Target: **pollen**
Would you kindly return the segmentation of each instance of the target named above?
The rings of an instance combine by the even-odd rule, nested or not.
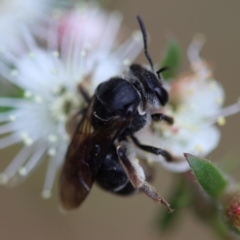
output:
[[[139,163],[139,159],[135,158],[134,160],[138,165]]]
[[[52,89],[52,91],[55,95],[56,94],[60,94],[63,88],[61,85],[59,85],[55,87]]]
[[[57,137],[56,135],[50,134],[48,137],[49,142],[53,142],[52,143],[56,142],[58,138]]]
[[[148,165],[153,165],[154,163],[155,162],[151,159],[149,157],[146,161]]]
[[[202,154],[204,151],[201,145],[199,145],[199,144],[195,146],[195,150],[199,152],[198,153]]]
[[[27,176],[28,172],[26,168],[25,167],[21,167],[18,171],[21,176]]]
[[[29,52],[28,55],[30,58],[34,58],[34,56],[33,52]]]
[[[42,101],[42,97],[37,95],[34,97],[34,101],[37,103],[41,103]]]
[[[221,98],[216,98],[216,100],[215,100],[218,105],[221,105],[223,103],[223,99]]]
[[[21,136],[23,141],[26,146],[30,146],[33,142],[33,140],[29,135],[28,133],[24,132],[24,134],[23,132]]]
[[[164,132],[160,133],[161,134],[165,137],[167,137],[165,138],[171,137],[172,134],[171,131],[162,131]]]
[[[133,40],[137,42],[142,41],[142,32],[139,30],[135,30],[134,32],[133,30],[132,36]]]
[[[80,54],[81,54],[82,57],[85,57],[86,55],[86,51],[84,50],[82,50]]]
[[[18,71],[17,69],[12,69],[11,72],[12,77],[13,76],[17,76],[19,72]]]
[[[14,121],[16,120],[16,116],[14,115],[10,115],[9,118],[9,120],[13,122]]]
[[[198,127],[196,126],[189,126],[189,129],[192,131],[197,131],[198,129]]]
[[[50,191],[48,190],[43,190],[41,194],[42,198],[45,199],[49,199],[52,195]]]
[[[123,61],[123,65],[128,66],[131,64],[130,60],[128,59],[124,59]]]
[[[25,138],[27,139],[23,139],[24,143],[26,146],[30,146],[33,142],[34,141],[30,138]]]
[[[52,17],[56,19],[59,19],[62,15],[62,10],[61,9],[57,9],[57,8],[53,10],[52,13]]]
[[[215,81],[211,80],[210,79],[209,84],[210,88],[212,89],[216,89],[217,86]]]
[[[55,58],[59,58],[59,54],[60,55],[58,51],[53,51],[52,54]]]
[[[60,122],[64,123],[67,119],[67,118],[63,113],[62,115],[58,115],[58,118],[57,118],[59,122]]]
[[[32,92],[28,91],[25,91],[24,93],[24,97],[27,98],[29,98],[33,96]]]
[[[225,125],[226,124],[226,120],[225,117],[221,116],[217,119],[217,122],[220,127],[221,126]]]
[[[54,148],[50,148],[48,151],[48,155],[51,156],[55,156],[56,154],[56,149]]]
[[[8,181],[8,176],[4,173],[0,173],[0,184],[3,185],[7,183]]]

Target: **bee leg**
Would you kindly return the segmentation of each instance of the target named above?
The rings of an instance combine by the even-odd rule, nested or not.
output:
[[[145,175],[143,169],[134,158],[131,158],[131,151],[129,151],[129,143],[124,145],[124,143],[117,147],[117,153],[119,160],[123,167],[132,185],[143,192],[150,198],[157,203],[161,203],[162,204],[167,208],[169,212],[173,212],[173,211],[167,201],[166,201],[161,197],[158,194],[155,190],[150,184],[145,181]]]
[[[133,136],[131,136],[131,138],[136,145],[136,146],[145,151],[152,153],[156,155],[162,155],[165,159],[165,160],[169,162],[173,160],[173,158],[169,152],[163,149],[154,147],[153,146],[145,145],[141,144],[137,138]]]
[[[162,121],[162,120],[166,122],[170,125],[171,125],[175,122],[174,121],[173,117],[168,116],[161,113],[156,113],[151,115],[153,121]]]
[[[156,170],[153,163],[155,162],[151,161],[147,161],[147,159],[143,158],[145,159],[141,158],[139,159],[139,157],[137,158],[140,160],[141,164],[141,166],[144,170],[145,175],[146,179],[147,182],[152,183],[155,178],[156,173],[155,169]]]

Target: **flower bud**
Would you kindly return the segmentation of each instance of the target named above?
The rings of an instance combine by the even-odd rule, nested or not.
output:
[[[225,219],[229,227],[239,233],[240,233],[240,191],[236,191],[228,195],[225,201],[225,205],[223,209],[223,214],[224,212]]]

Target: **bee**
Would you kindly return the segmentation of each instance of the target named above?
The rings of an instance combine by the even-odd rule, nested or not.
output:
[[[94,95],[90,98],[84,89],[80,86],[80,91],[88,103],[87,108],[82,111],[82,117],[77,127],[70,144],[67,152],[60,177],[60,199],[63,209],[70,210],[77,208],[85,199],[89,193],[95,181],[105,190],[121,195],[128,195],[138,191],[142,191],[155,202],[164,204],[171,213],[172,211],[170,206],[155,190],[147,181],[144,170],[136,160],[134,154],[133,143],[139,148],[150,153],[163,156],[168,161],[172,161],[172,156],[166,150],[142,144],[134,135],[134,134],[153,121],[159,121],[163,120],[172,125],[174,119],[161,113],[154,113],[154,110],[158,109],[163,106],[168,102],[168,94],[163,86],[160,73],[167,68],[162,68],[154,74],[153,64],[147,49],[147,36],[144,24],[140,17],[136,16],[143,36],[143,40],[145,55],[150,64],[152,72],[138,64],[132,64],[129,69],[129,75],[126,77],[114,77],[102,83],[97,87]]]

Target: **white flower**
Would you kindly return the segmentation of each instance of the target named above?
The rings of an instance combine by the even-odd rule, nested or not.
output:
[[[103,81],[122,72],[137,56],[142,48],[142,33],[138,30],[133,32],[132,37],[119,47],[117,36],[119,38],[119,30],[123,16],[118,12],[114,12],[108,16],[92,5],[91,4],[91,9],[88,5],[84,6],[83,4],[81,8],[77,8],[73,11],[71,13],[67,12],[59,16],[60,23],[58,29],[59,37],[64,45],[69,45],[74,46],[77,42],[77,47],[82,48],[81,54],[84,55],[90,52],[91,54],[91,59],[87,58],[84,63],[84,70],[87,75],[91,75],[91,84],[89,89],[92,93],[98,85]],[[63,52],[63,55],[67,56],[68,52]],[[75,48],[76,53],[79,49]],[[73,51],[73,48],[68,50]]]
[[[2,0],[0,3],[0,30],[1,34],[0,37],[0,57],[6,54],[10,51],[18,52],[23,50],[24,46],[23,42],[21,38],[21,32],[26,31],[26,27],[30,28],[34,32],[39,25],[36,23],[43,22],[50,7],[51,1],[47,0]]]
[[[29,50],[27,54],[12,58],[12,64],[16,69],[11,69],[2,63],[0,67],[0,73],[7,79],[23,89],[25,98],[0,98],[0,106],[13,108],[9,111],[0,113],[0,134],[5,134],[0,140],[0,148],[4,148],[17,143],[25,144],[15,158],[0,176],[1,184],[9,183],[17,177],[22,178],[30,174],[45,157],[49,155],[49,163],[43,193],[44,197],[50,197],[52,187],[56,172],[63,161],[69,141],[66,125],[70,118],[84,106],[84,100],[79,94],[77,88],[79,83],[91,86],[89,90],[91,93],[99,83],[117,74],[121,74],[126,68],[125,62],[131,63],[138,54],[142,48],[141,34],[135,35],[121,45],[116,45],[115,40],[119,31],[122,17],[119,13],[108,14],[95,7],[91,6],[88,8],[84,7],[62,15],[51,22],[47,41],[48,49],[41,49],[28,32],[24,32]],[[89,24],[91,28],[83,27]],[[65,22],[63,26],[62,18]]]
[[[240,111],[240,104],[238,103],[223,109],[222,107],[224,100],[224,91],[220,84],[213,78],[211,70],[205,61],[200,58],[199,53],[204,41],[203,36],[198,35],[194,39],[188,50],[188,55],[193,72],[179,77],[169,86],[170,90],[170,103],[160,111],[174,118],[174,124],[170,126],[163,122],[153,124],[153,132],[149,129],[144,129],[138,133],[138,137],[146,144],[162,148],[170,152],[177,161],[167,162],[160,156],[155,156],[151,154],[147,154],[147,160],[160,162],[166,168],[175,172],[183,172],[189,170],[189,165],[182,154],[185,152],[196,155],[205,156],[218,146],[220,138],[220,132],[217,126],[213,124],[217,122],[222,125],[226,122],[224,117]]]

